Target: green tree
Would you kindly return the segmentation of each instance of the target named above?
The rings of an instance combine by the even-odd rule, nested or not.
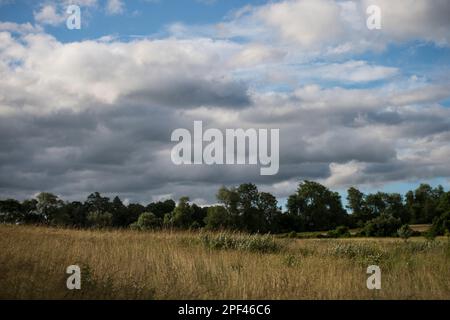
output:
[[[112,221],[113,217],[111,213],[107,212],[97,211],[93,211],[88,213],[87,217],[87,221],[89,226],[95,228],[104,228],[111,227],[112,225]]]
[[[130,223],[126,206],[124,205],[118,196],[116,196],[113,200],[111,205],[112,221],[112,225],[120,228],[127,227]]]
[[[259,193],[256,185],[250,183],[246,183],[240,185],[237,190],[239,197],[238,209],[239,211],[239,225],[241,229],[250,232],[265,232],[265,219],[263,213],[258,209],[259,197]]]
[[[364,232],[366,236],[373,237],[389,237],[397,235],[397,231],[401,226],[401,220],[390,215],[384,213],[379,216],[367,222],[364,228]]]
[[[193,211],[189,203],[189,197],[181,197],[179,200],[178,204],[174,210],[172,215],[171,222],[174,227],[181,228],[189,228],[190,225],[194,222],[193,217]]]
[[[144,205],[134,203],[130,203],[126,208],[127,225],[129,225],[137,220],[142,213],[146,211],[146,207],[142,206]]]
[[[62,207],[63,203],[57,196],[51,193],[43,192],[36,196],[37,201],[36,208],[37,212],[41,217],[42,221],[49,224],[54,223],[52,224],[57,224],[61,221],[66,220],[66,216],[65,213],[58,210]],[[65,217],[61,217],[62,214]]]
[[[204,220],[206,228],[211,230],[226,229],[232,227],[232,220],[230,215],[226,208],[222,206],[210,206],[207,211],[207,215]]]
[[[445,196],[442,185],[433,189],[429,184],[421,184],[416,190],[408,192],[406,196],[406,206],[410,214],[412,223],[431,223],[435,217],[438,217],[442,212],[439,211],[439,207],[441,199]]]
[[[381,192],[378,192],[374,194],[368,194],[366,197],[366,204],[369,214],[369,220],[373,219],[380,216],[385,210],[386,208],[386,204],[384,200],[385,194]]]
[[[266,232],[266,231],[277,232],[279,228],[278,224],[278,220],[280,213],[278,206],[277,208],[278,202],[276,197],[269,193],[265,192],[260,192],[258,200],[257,207],[263,218],[261,222],[260,230]]]
[[[336,228],[339,225],[346,225],[347,223],[348,216],[342,206],[341,199],[339,194],[331,191],[324,186],[316,182],[304,180],[304,182],[300,183],[296,193],[289,197],[287,205],[289,213],[295,215],[299,216],[302,226],[305,231],[311,231],[328,230]]]
[[[0,222],[3,223],[19,223],[23,222],[23,209],[21,204],[17,200],[11,199],[6,199],[8,200],[4,200],[0,201]]]
[[[439,214],[440,217],[443,214],[450,212],[450,191],[444,193],[440,196],[439,201],[437,208],[437,211]]]
[[[410,222],[410,213],[404,203],[403,198],[400,194],[396,193],[383,193],[383,201],[385,202],[385,206],[384,213],[400,219],[403,224],[406,224]]]
[[[447,212],[438,217],[435,217],[435,218],[431,227],[429,231],[430,235],[434,236],[435,237],[440,235],[444,235],[450,233],[450,212]]]
[[[72,226],[77,227],[83,227],[87,226],[87,212],[85,207],[82,202],[77,201],[73,201],[75,202],[67,203],[65,204],[64,208],[67,212],[70,218],[70,222]]]
[[[151,230],[159,228],[162,226],[162,220],[154,215],[153,213],[149,212],[145,212],[140,215],[138,219],[135,223],[131,224],[132,229],[143,230]]]
[[[101,212],[108,212],[111,210],[110,199],[107,197],[102,197],[100,193],[99,192],[95,192],[91,194],[90,194],[87,199],[85,203],[86,209],[90,212],[96,211]]]
[[[166,213],[170,213],[171,212],[175,209],[176,205],[176,203],[171,199],[167,199],[169,200],[154,202],[150,203],[146,208],[147,211],[152,212],[159,218],[163,218]]]
[[[350,187],[347,192],[347,203],[348,203],[346,207],[351,210],[351,219],[355,226],[363,226],[365,222],[371,219],[370,211],[368,210],[366,202],[364,193],[353,187]]]
[[[224,186],[222,186],[216,195],[219,203],[223,204],[230,216],[232,221],[231,224],[233,228],[239,228],[239,216],[240,214],[238,209],[240,198],[238,192],[236,188],[229,188],[229,189]]]
[[[22,210],[23,214],[22,221],[25,223],[30,223],[34,224],[41,223],[43,222],[40,216],[37,211],[37,205],[38,201],[35,199],[27,199],[22,202]]]
[[[197,229],[202,227],[205,225],[204,220],[207,215],[208,208],[206,207],[201,207],[197,205],[194,202],[191,207],[192,213],[192,217],[193,221],[190,226],[191,229]]]

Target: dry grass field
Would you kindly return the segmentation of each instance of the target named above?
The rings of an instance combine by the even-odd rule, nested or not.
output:
[[[429,243],[424,238],[415,238],[407,241],[396,239],[268,239],[274,246],[264,251],[264,245],[255,247],[242,245],[223,249],[215,248],[211,241],[221,235],[163,231],[156,232],[68,230],[39,227],[0,225],[0,299],[251,299],[450,299],[450,244],[447,238],[441,238]],[[69,291],[66,287],[66,266],[78,264],[82,270],[82,290]],[[366,286],[366,267],[372,264],[380,265],[382,273],[382,290],[368,290]],[[236,243],[248,236],[235,234],[228,236]]]

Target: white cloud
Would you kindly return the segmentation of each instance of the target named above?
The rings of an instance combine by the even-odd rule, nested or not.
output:
[[[330,169],[330,176],[322,182],[329,187],[340,187],[345,186],[358,185],[365,180],[362,179],[363,172],[366,167],[364,163],[360,163],[356,161],[352,161],[345,163],[341,164],[337,163],[330,163],[329,167]]]
[[[450,6],[447,0],[405,0],[399,1],[377,0],[352,1],[322,0],[286,0],[273,2],[258,6],[246,6],[235,14],[229,16],[228,20],[213,26],[184,28],[184,35],[194,34],[198,33],[221,37],[244,37],[251,41],[257,41],[272,45],[289,49],[289,54],[299,57],[315,57],[319,54],[329,56],[347,56],[353,53],[359,53],[369,50],[379,51],[385,49],[389,43],[412,41],[412,40],[429,41],[446,46],[450,45]],[[366,8],[372,4],[380,5],[382,12],[382,30],[369,30],[366,26],[367,13]]]
[[[265,5],[255,10],[254,15],[270,27],[275,28],[279,33],[284,41],[289,42],[293,41],[304,47],[312,48],[316,48],[326,42],[334,42],[341,37],[344,30],[340,19],[340,9],[338,4],[334,2],[325,0],[303,0],[301,1],[286,1]]]
[[[414,39],[420,39],[437,43],[443,45],[450,45],[450,6],[448,0],[404,0],[400,1],[380,0],[364,0],[361,7],[365,8],[370,5],[374,4],[380,7],[382,16],[382,30],[383,36],[393,41],[402,41]]]
[[[108,14],[115,15],[121,14],[124,12],[125,8],[125,4],[120,0],[108,0],[106,6],[106,11]]]
[[[28,22],[26,23],[20,24],[12,22],[0,22],[0,32],[3,31],[8,31],[10,32],[23,34],[30,33],[38,33],[43,31],[43,29],[39,26],[32,25],[32,24]]]
[[[34,17],[35,21],[39,23],[44,24],[55,26],[60,24],[64,22],[65,20],[65,16],[63,13],[59,13],[57,8],[55,5],[51,4],[47,4],[43,6],[42,6],[39,11],[35,11],[34,13]]]
[[[356,82],[366,82],[390,78],[398,73],[398,69],[393,67],[389,67],[373,65],[369,65],[366,61],[357,61],[351,60],[343,63],[334,63],[314,68],[314,72],[322,76],[323,79],[328,79],[332,80]]]
[[[230,62],[230,66],[239,68],[255,66],[267,63],[276,62],[280,62],[284,58],[286,53],[282,50],[271,47],[258,44],[252,44],[243,47],[237,54],[232,57]]]
[[[212,41],[207,39],[187,40],[143,40],[126,43],[114,41],[85,41],[76,43],[62,44],[50,36],[43,34],[28,34],[19,41],[14,39],[7,33],[2,33],[7,50],[0,52],[0,57],[3,62],[16,62],[0,70],[3,81],[0,84],[0,89],[9,92],[0,108],[7,111],[42,113],[65,109],[79,111],[97,103],[104,105],[113,105],[123,98],[145,101],[150,104],[166,104],[175,107],[190,103],[229,104],[233,107],[234,103],[241,104],[246,102],[245,88],[228,75],[226,69],[228,57],[238,50],[236,46],[224,41]],[[16,98],[26,102],[13,108]],[[21,68],[20,72],[15,71],[18,64]],[[26,91],[21,90],[20,86],[27,87]]]

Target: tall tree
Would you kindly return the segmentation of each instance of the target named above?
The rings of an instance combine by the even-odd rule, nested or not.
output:
[[[321,230],[329,230],[347,223],[348,216],[342,206],[341,199],[339,194],[331,191],[327,188],[319,183],[305,180],[304,182],[300,183],[296,193],[292,195],[288,198],[288,209],[290,213],[299,216],[301,222],[303,227],[306,231]]]
[[[264,218],[263,214],[258,210],[259,193],[256,185],[250,183],[246,183],[240,185],[237,190],[239,197],[238,209],[239,211],[239,224],[241,229],[251,232],[257,232],[264,231],[265,227]]]
[[[167,199],[169,200],[154,202],[150,203],[146,208],[147,211],[151,212],[160,218],[163,218],[165,214],[172,212],[175,208],[177,204],[171,199]]]
[[[276,197],[269,193],[265,192],[260,192],[259,194],[257,208],[261,214],[262,220],[260,223],[260,231],[266,231],[277,232],[279,227],[277,224],[278,222],[278,215],[280,214],[280,210],[277,206],[278,203]]]
[[[352,216],[351,214],[351,219],[356,226],[363,226],[365,222],[371,219],[370,213],[367,206],[364,193],[354,187],[350,187],[347,192],[347,203],[348,203],[346,207],[351,210]]]
[[[98,192],[93,192],[95,193],[90,194],[87,199],[85,203],[85,207],[86,206],[88,211],[91,212],[97,211],[100,212],[107,212],[111,211],[110,200],[108,197],[102,197],[100,193]]]
[[[231,221],[230,223],[233,228],[239,228],[239,212],[238,208],[240,199],[239,194],[236,188],[227,188],[223,185],[219,190],[216,196],[219,202],[219,203],[223,204],[225,208],[228,212],[230,216]]]
[[[59,223],[61,218],[58,214],[58,209],[62,208],[63,202],[57,196],[51,193],[43,192],[36,196],[37,202],[36,208],[38,213],[42,218],[45,223],[52,223],[52,221],[55,223]]]
[[[0,222],[7,223],[18,223],[22,222],[23,216],[22,211],[23,213],[23,209],[21,204],[17,200],[11,199],[6,199],[8,200],[4,200],[0,201]]]
[[[181,197],[179,200],[178,204],[174,210],[172,216],[172,224],[174,227],[181,228],[189,228],[194,221],[193,218],[193,211],[189,203],[189,197]]]
[[[113,226],[121,228],[128,227],[131,222],[129,218],[128,212],[127,209],[118,196],[115,196],[113,200],[111,205],[112,223]]]

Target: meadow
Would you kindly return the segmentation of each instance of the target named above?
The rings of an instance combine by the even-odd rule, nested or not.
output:
[[[445,236],[432,241],[417,237],[406,240],[394,238],[304,239],[283,238],[271,236],[253,236],[235,233],[214,233],[164,230],[143,232],[128,230],[76,230],[30,226],[0,225],[0,299],[450,299],[450,242]],[[66,266],[80,265],[82,272],[82,290],[67,290],[66,285]],[[379,265],[382,272],[382,290],[368,290],[366,286],[366,269],[371,264]]]

